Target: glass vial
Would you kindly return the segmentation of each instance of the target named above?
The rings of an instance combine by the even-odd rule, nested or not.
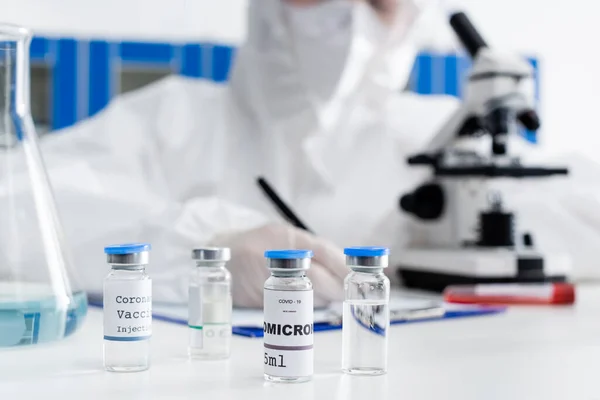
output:
[[[230,258],[230,248],[199,248],[192,251],[192,258],[197,262],[191,273],[189,288],[188,318],[189,334],[189,340],[188,353],[191,358],[210,359],[224,359],[230,357],[230,345],[232,330],[232,314],[231,275],[225,267]]]
[[[150,360],[150,345],[152,314],[152,282],[145,270],[149,260],[150,244],[125,244],[106,247],[107,260],[113,269],[104,280],[104,363],[106,370],[117,372],[129,372],[142,371],[149,368]]]
[[[310,267],[310,262],[313,255],[312,251],[306,250],[274,250],[265,252],[268,267],[272,275],[266,281],[264,287],[264,376],[267,381],[293,383],[311,380],[313,373],[313,294],[312,283],[306,276],[306,272]]]
[[[389,311],[390,281],[382,272],[388,265],[389,249],[378,247],[354,247],[345,249],[346,263],[352,270],[344,280],[345,298],[343,309],[343,318],[342,369],[345,373],[361,375],[378,375],[385,374],[387,370],[388,331],[390,322]]]

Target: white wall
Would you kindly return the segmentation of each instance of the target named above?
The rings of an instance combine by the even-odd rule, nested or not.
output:
[[[571,0],[567,2],[556,0],[454,0],[470,14],[490,44],[503,49],[539,55],[542,62],[542,106],[544,127],[542,139],[549,148],[571,149],[576,148],[595,155],[600,144],[600,132],[596,133],[597,96],[600,91],[600,75],[596,71],[600,66],[595,38],[600,36],[599,6],[592,0]],[[245,7],[247,0],[0,0],[0,7],[4,21],[27,25],[45,34],[68,34],[90,36],[180,40],[215,39],[234,44],[240,43],[245,33]],[[452,46],[453,36],[440,12],[427,15],[428,28],[425,41],[444,47]]]
[[[245,6],[248,0],[0,0],[1,21],[27,26],[42,34],[73,35],[104,38],[109,37],[134,39],[163,40],[194,40],[215,38],[227,43],[239,43],[243,38],[246,28]]]
[[[507,50],[537,55],[541,60],[543,129],[541,139],[550,150],[568,150],[577,149],[600,161],[600,136],[597,121],[600,87],[600,60],[598,56],[597,39],[600,35],[600,7],[597,2],[586,0],[572,0],[568,1],[550,0],[461,0],[462,5],[474,21],[490,45]],[[429,14],[426,21],[431,23],[428,38],[439,47],[451,45],[452,41],[449,28],[443,26],[441,16]]]

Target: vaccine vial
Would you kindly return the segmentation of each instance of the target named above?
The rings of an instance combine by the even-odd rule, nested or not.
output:
[[[152,282],[145,270],[149,260],[150,244],[124,244],[106,247],[107,260],[112,269],[104,281],[103,301],[104,305],[104,365],[106,370],[117,372],[133,372],[147,370],[150,364],[150,345],[152,314]]]
[[[232,314],[231,275],[226,268],[226,262],[230,260],[230,248],[199,248],[192,251],[192,257],[195,262],[190,278],[188,312],[189,340],[188,353],[191,358],[210,359],[224,359],[230,357],[230,345],[232,330]]]
[[[388,265],[389,249],[378,247],[354,247],[345,249],[346,261],[351,271],[344,281],[345,299],[343,307],[342,362],[342,369],[345,373],[360,375],[378,375],[385,374],[387,370],[388,333],[390,321],[389,312],[390,281],[382,272]]]
[[[294,383],[307,381],[311,379],[313,374],[313,295],[312,283],[306,276],[313,254],[311,250],[272,250],[265,252],[268,267],[271,273],[264,286],[264,376],[267,381]]]

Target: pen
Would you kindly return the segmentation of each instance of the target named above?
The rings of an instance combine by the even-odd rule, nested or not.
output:
[[[264,177],[258,177],[257,182],[263,192],[269,199],[275,207],[286,220],[295,227],[310,233],[315,234],[312,230],[305,225],[296,214],[287,205],[279,196],[275,191],[273,187],[268,183]]]
[[[307,227],[291,209],[279,196],[272,187],[263,177],[258,177],[257,182],[260,187],[265,195],[266,195],[277,210],[289,223],[298,228],[306,231],[311,233],[315,233],[311,229]]]

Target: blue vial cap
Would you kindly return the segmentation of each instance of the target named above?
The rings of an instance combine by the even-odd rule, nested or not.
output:
[[[383,247],[349,247],[344,249],[344,254],[351,257],[376,257],[389,256],[390,252],[389,248]]]
[[[134,244],[123,244],[107,246],[104,250],[106,254],[111,255],[135,254],[148,251],[152,248],[150,244],[142,243],[136,243]]]
[[[309,250],[267,250],[264,254],[265,257],[269,259],[285,259],[287,260],[296,259],[313,258],[313,251]]]

